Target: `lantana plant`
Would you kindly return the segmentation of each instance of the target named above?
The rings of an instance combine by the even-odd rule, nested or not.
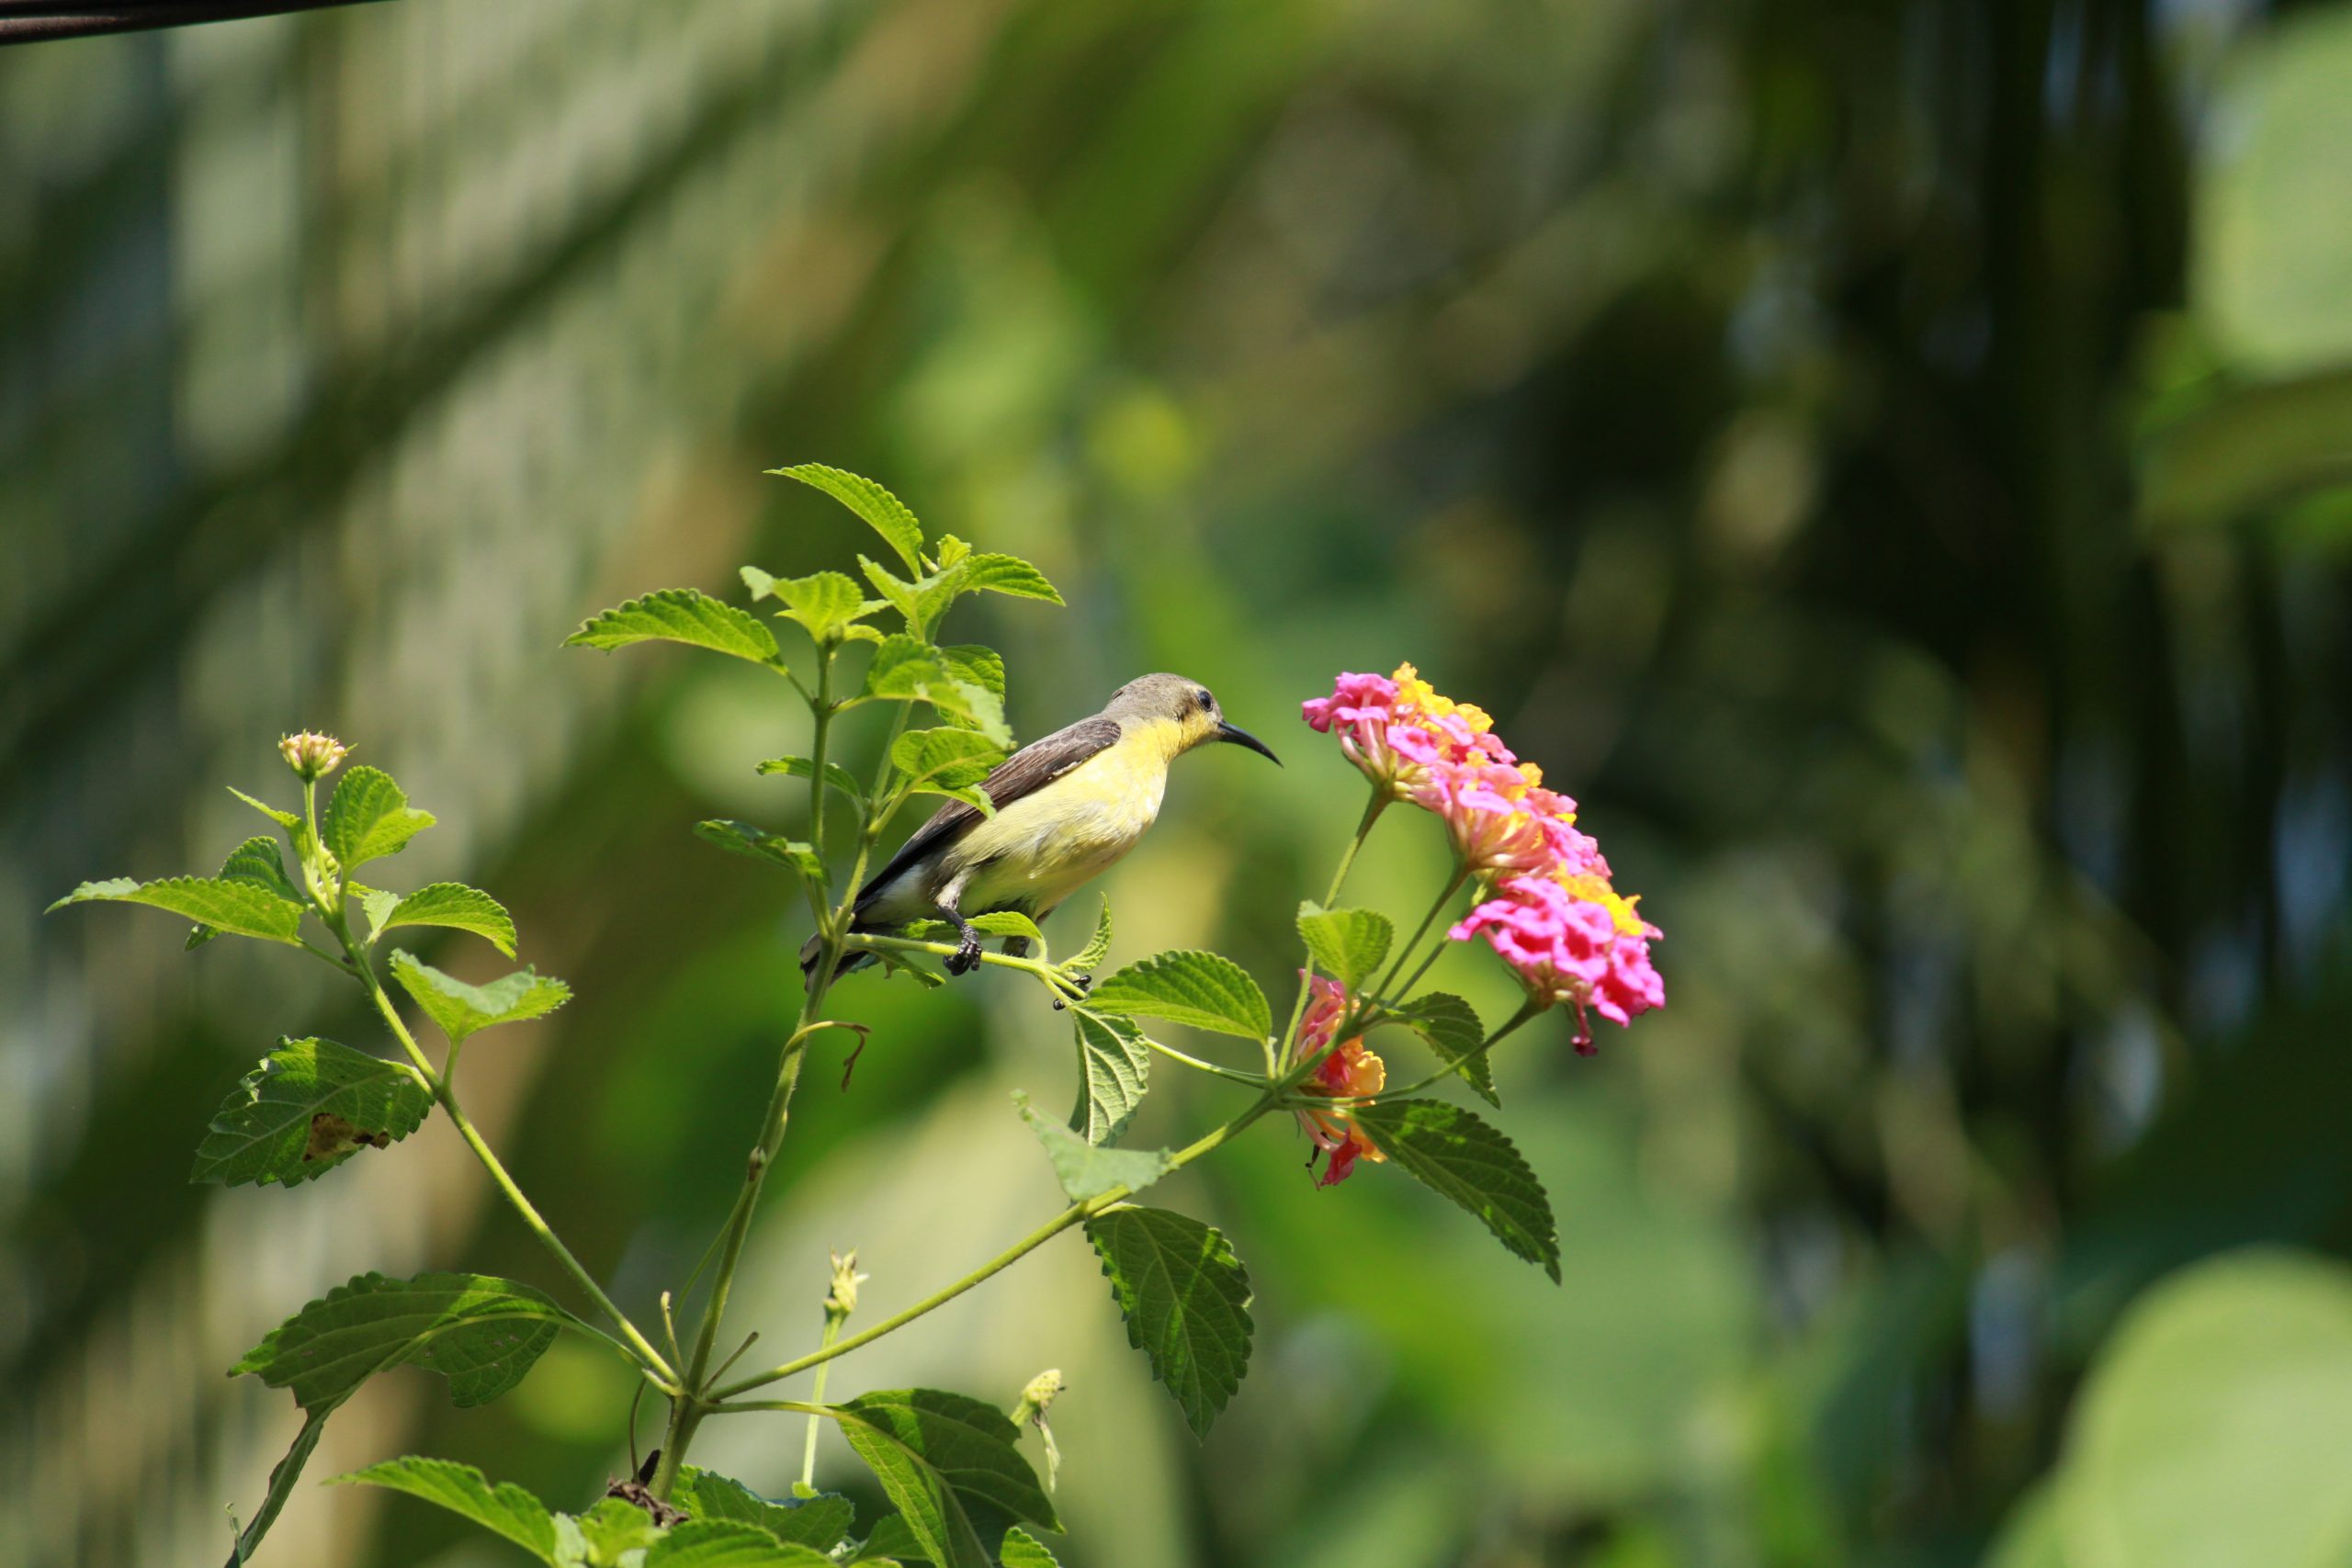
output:
[[[835,1002],[835,980],[851,958],[872,953],[888,975],[934,987],[955,948],[945,930],[853,931],[852,899],[904,806],[929,794],[993,810],[983,783],[1009,749],[1003,663],[989,649],[939,641],[940,626],[962,596],[985,591],[1059,604],[1058,592],[1029,562],[927,535],[907,507],[875,482],[818,464],[775,471],[831,494],[879,534],[890,558],[789,580],[745,567],[751,610],[684,588],[648,593],[589,619],[569,641],[606,650],[653,640],[684,643],[769,670],[813,717],[809,754],[762,762],[760,772],[806,782],[807,840],[729,819],[698,824],[701,838],[799,883],[815,930],[808,976],[781,946],[775,976],[803,992],[691,1325],[681,1325],[697,1275],[632,1312],[615,1300],[542,1216],[464,1111],[458,1068],[472,1036],[543,1017],[569,1000],[569,987],[526,966],[485,986],[461,982],[393,943],[412,929],[450,930],[516,956],[515,923],[489,893],[447,881],[402,891],[379,886],[392,859],[435,819],[337,739],[304,732],[280,745],[300,796],[286,807],[240,794],[276,829],[240,843],[215,875],[86,883],[58,903],[141,903],[191,920],[190,949],[226,934],[279,944],[332,967],[358,987],[394,1050],[387,1055],[317,1037],[282,1038],[227,1097],[196,1151],[195,1181],[297,1187],[406,1138],[437,1111],[570,1281],[570,1301],[492,1274],[360,1275],[287,1318],[231,1370],[290,1391],[305,1420],[230,1556],[232,1568],[252,1555],[291,1493],[333,1413],[372,1376],[406,1364],[441,1373],[458,1404],[481,1404],[514,1388],[560,1333],[581,1334],[623,1360],[667,1413],[660,1446],[600,1496],[552,1504],[467,1465],[411,1455],[335,1478],[405,1492],[461,1514],[555,1568],[722,1568],[923,1562],[949,1568],[1050,1564],[1056,1450],[1046,1416],[1063,1383],[1058,1370],[989,1397],[914,1387],[827,1397],[832,1363],[949,1303],[1070,1229],[1092,1245],[1132,1341],[1200,1435],[1235,1396],[1249,1365],[1253,1330],[1248,1274],[1227,1238],[1196,1217],[1136,1201],[1139,1193],[1282,1111],[1297,1119],[1328,1188],[1373,1162],[1422,1182],[1478,1218],[1510,1251],[1561,1278],[1555,1224],[1544,1190],[1508,1138],[1472,1110],[1428,1092],[1453,1079],[1498,1108],[1488,1052],[1539,1012],[1566,1005],[1587,1051],[1593,1014],[1621,1023],[1664,1000],[1644,922],[1563,797],[1506,747],[1483,711],[1440,696],[1407,664],[1389,676],[1347,674],[1303,712],[1371,782],[1371,795],[1322,900],[1299,906],[1302,965],[1286,1025],[1242,966],[1209,951],[1161,952],[1101,974],[1114,943],[1107,900],[1084,947],[1058,961],[1026,917],[985,913],[973,923],[1005,944],[967,984],[1032,984],[1071,1021],[1077,1090],[1067,1118],[1017,1101],[1068,1201],[982,1266],[851,1332],[865,1278],[852,1255],[830,1259],[820,1342],[775,1365],[739,1371],[746,1341],[720,1355],[731,1291],[808,1051],[830,1032],[866,1047],[870,1028]],[[1351,862],[1387,807],[1403,802],[1438,817],[1455,849],[1455,870],[1408,939],[1381,912],[1340,905]],[[688,1461],[707,1419],[758,1412],[808,1417],[798,1485],[775,1501]],[[1233,1087],[1239,1109],[1182,1147],[1126,1145],[1156,1057]],[[1525,1004],[1491,1032],[1464,998],[1419,986],[1446,942],[1484,940],[1522,982]],[[834,1423],[889,1505],[874,1519],[817,1484],[815,1432]],[[1433,1069],[1398,1089],[1365,1040],[1381,1029],[1420,1043]],[[870,779],[842,765],[839,726],[865,708],[884,733]],[[1255,1060],[1213,1061],[1159,1038],[1167,1023],[1250,1043]],[[788,660],[770,620],[791,623],[807,645]],[[1023,1456],[1023,1427],[1037,1432],[1046,1479]],[[1441,926],[1468,888],[1468,913]],[[806,1374],[802,1398],[775,1392]]]

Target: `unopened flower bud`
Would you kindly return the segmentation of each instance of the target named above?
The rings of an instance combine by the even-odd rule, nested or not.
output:
[[[1035,1377],[1024,1389],[1012,1417],[1016,1425],[1033,1425],[1039,1433],[1047,1462],[1046,1481],[1049,1492],[1055,1488],[1060,1458],[1055,1438],[1046,1419],[1047,1410],[1066,1386],[1062,1373],[1057,1369],[1048,1369]]]
[[[332,773],[347,756],[350,749],[334,737],[308,731],[280,738],[279,749],[288,767],[304,782],[313,782]]]
[[[859,1285],[871,1277],[856,1271],[856,1253],[854,1249],[844,1255],[837,1253],[831,1254],[832,1271],[831,1287],[823,1303],[830,1318],[844,1319],[856,1310]]]

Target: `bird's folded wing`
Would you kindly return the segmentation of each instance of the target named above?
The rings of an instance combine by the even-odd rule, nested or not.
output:
[[[1098,715],[1060,729],[1016,751],[987,776],[980,785],[999,812],[1034,793],[1117,742],[1122,733],[1118,720]],[[858,896],[861,905],[928,853],[947,844],[982,819],[978,808],[957,800],[945,804],[913,834],[888,863],[868,881]]]

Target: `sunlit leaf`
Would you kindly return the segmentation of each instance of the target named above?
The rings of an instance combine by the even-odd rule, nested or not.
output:
[[[842,572],[828,570],[796,579],[776,579],[748,566],[741,572],[755,597],[774,596],[786,606],[779,615],[798,623],[819,644],[839,640],[852,624],[882,605],[880,601],[868,601],[855,581]]]
[[[739,1522],[695,1519],[675,1525],[644,1553],[641,1568],[836,1568],[831,1556],[806,1545],[781,1543],[764,1531]]]
[[[320,837],[346,876],[367,862],[399,852],[414,834],[434,824],[435,818],[427,812],[408,807],[406,795],[390,775],[373,767],[352,768],[339,781],[320,821]]]
[[[558,1563],[556,1518],[545,1504],[522,1486],[505,1482],[492,1484],[479,1469],[445,1460],[408,1455],[329,1479],[328,1484],[368,1484],[401,1492],[441,1506],[505,1539],[549,1564]]]
[[[51,912],[72,904],[95,901],[129,902],[163,909],[228,933],[298,945],[303,908],[250,882],[193,877],[175,877],[143,884],[130,878],[85,883],[47,908]]]
[[[1484,1026],[1467,1000],[1449,993],[1429,992],[1415,998],[1409,1005],[1390,1010],[1382,1021],[1405,1027],[1419,1036],[1490,1105],[1499,1107],[1488,1054],[1479,1049],[1486,1038]]]
[[[993,1405],[944,1391],[918,1389],[871,1393],[832,1408],[843,1436],[876,1478],[932,1562],[942,1568],[994,1568],[993,1548],[1012,1524],[1026,1521],[1058,1530],[1054,1506],[1017,1448],[1018,1429]]]
[[[278,841],[274,837],[257,836],[243,841],[225,859],[216,880],[246,883],[298,906],[304,902],[304,894],[295,886],[285,869]],[[218,928],[199,923],[192,928],[183,947],[190,951],[221,933]]]
[[[231,1369],[232,1374],[256,1374],[269,1386],[288,1389],[306,1411],[334,1406],[375,1374],[403,1364],[417,1365],[447,1377],[453,1400],[462,1407],[485,1404],[514,1387],[552,1341],[559,1327],[577,1321],[543,1293],[526,1285],[483,1275],[432,1272],[403,1280],[371,1273],[356,1277],[289,1317]]]
[[[489,895],[463,884],[446,882],[428,885],[397,900],[378,928],[378,932],[403,926],[427,926],[460,930],[481,936],[509,959],[514,956],[516,934],[512,918],[502,905]]]
[[[948,788],[979,784],[1006,755],[1004,750],[971,729],[943,728],[909,731],[900,735],[891,748],[892,763],[912,782],[933,782]]]
[[[1149,1055],[1140,1027],[1127,1017],[1096,1013],[1090,1005],[1070,1007],[1080,1068],[1079,1096],[1069,1123],[1089,1144],[1102,1145],[1116,1138],[1133,1118],[1148,1089]]]
[[[1204,1433],[1236,1392],[1247,1370],[1253,1329],[1248,1276],[1224,1236],[1214,1228],[1171,1211],[1123,1204],[1084,1223],[1124,1315],[1131,1343],[1148,1354],[1154,1374],[1170,1392],[1196,1436]]]
[[[321,1176],[363,1147],[383,1148],[415,1131],[430,1110],[432,1094],[409,1064],[372,1056],[328,1040],[287,1039],[262,1059],[218,1110],[198,1152],[190,1180],[228,1185],[277,1182],[289,1187]]]
[[[1092,1010],[1160,1019],[1256,1041],[1266,1040],[1272,1030],[1271,1009],[1261,990],[1239,965],[1218,954],[1199,951],[1176,951],[1158,954],[1121,969],[1098,983],[1090,995],[1089,1006]]]
[[[985,645],[941,645],[933,650],[953,677],[987,691],[997,699],[1000,708],[1006,693],[1005,671],[1001,656]]]
[[[676,1500],[695,1518],[738,1522],[757,1527],[782,1542],[829,1551],[846,1537],[854,1522],[854,1509],[849,1499],[838,1494],[822,1494],[812,1498],[773,1501],[758,1495],[737,1481],[690,1466],[682,1468]]]
[[[396,951],[389,965],[399,983],[455,1044],[485,1028],[544,1017],[568,1000],[571,992],[563,981],[525,968],[483,987],[467,984],[421,962],[405,951]]]
[[[756,773],[765,776],[782,775],[807,779],[814,774],[813,760],[797,756],[785,756],[763,761],[757,764]],[[856,778],[838,763],[828,761],[825,771],[827,781],[834,790],[843,795],[863,812],[865,803],[864,788]]]
[[[971,556],[960,563],[958,584],[960,592],[989,591],[1061,604],[1065,601],[1050,581],[1033,564],[1018,557],[999,553],[981,553]]]
[[[765,831],[752,825],[729,819],[710,819],[695,824],[695,835],[729,852],[784,867],[821,884],[825,873],[822,862],[812,845]]]
[[[1364,986],[1386,958],[1394,937],[1394,926],[1386,917],[1367,909],[1326,910],[1310,901],[1301,904],[1295,924],[1305,944],[1317,966],[1339,979],[1351,992]]]
[[[1103,896],[1095,931],[1085,947],[1063,966],[1069,970],[1079,973],[1091,972],[1107,957],[1113,939],[1112,916],[1107,896]]]
[[[1017,910],[992,911],[971,917],[967,923],[984,934],[1000,937],[1020,939],[1039,944],[1044,942],[1043,934],[1033,919]]]
[[[1051,1552],[1033,1536],[1017,1527],[1005,1534],[1000,1560],[1003,1568],[1058,1568],[1057,1561]]]
[[[920,523],[905,505],[876,481],[837,468],[811,463],[767,470],[771,475],[790,478],[831,495],[875,529],[898,555],[909,573],[922,573],[921,554],[923,537]]]
[[[918,700],[926,702],[953,723],[972,727],[998,746],[1009,746],[1012,739],[1002,716],[1001,701],[997,694],[954,672],[939,652],[912,636],[895,633],[878,644],[867,671],[863,695],[886,700]]]
[[[772,666],[780,663],[778,645],[769,628],[752,614],[689,588],[661,590],[627,602],[589,619],[565,641],[567,645],[609,649],[653,640],[677,642]]]
[[[228,791],[238,799],[278,824],[282,828],[291,829],[302,821],[300,814],[272,807],[231,786]]]
[[[1119,1150],[1088,1143],[1070,1128],[1035,1111],[1025,1094],[1015,1092],[1019,1112],[1041,1142],[1067,1196],[1078,1202],[1123,1188],[1130,1194],[1149,1186],[1172,1168],[1168,1150]]]
[[[1555,1221],[1541,1183],[1508,1137],[1464,1108],[1432,1100],[1385,1100],[1353,1109],[1352,1119],[1396,1166],[1479,1219],[1515,1255],[1543,1266],[1555,1283],[1562,1279]]]

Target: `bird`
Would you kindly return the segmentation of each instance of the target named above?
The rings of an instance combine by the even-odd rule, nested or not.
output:
[[[960,941],[944,965],[952,975],[967,974],[980,963],[981,937],[970,917],[1012,909],[1040,922],[1075,890],[1124,857],[1157,818],[1172,760],[1200,745],[1222,742],[1242,746],[1281,765],[1273,751],[1255,736],[1227,722],[1208,687],[1181,675],[1163,672],[1143,675],[1118,688],[1102,710],[1023,747],[993,769],[980,784],[995,809],[989,815],[960,800],[941,807],[860,890],[852,907],[851,932],[880,932],[921,920],[944,920],[957,929]],[[803,974],[812,977],[822,949],[813,936],[799,953]],[[861,952],[840,965],[842,974],[871,959]],[[1026,939],[1010,938],[1007,952],[1025,954]]]

